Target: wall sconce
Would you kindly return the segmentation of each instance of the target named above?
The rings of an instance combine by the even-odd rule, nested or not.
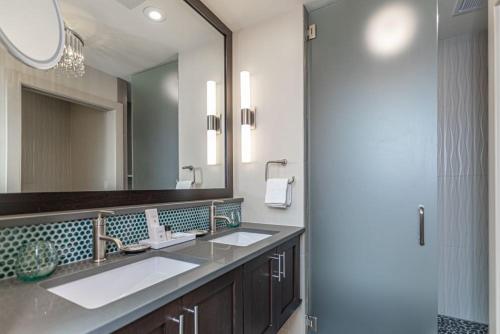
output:
[[[251,130],[256,128],[256,112],[252,109],[251,105],[250,82],[250,73],[247,71],[243,71],[240,73],[241,101],[241,158],[243,163],[251,162]]]
[[[220,133],[220,118],[217,114],[216,107],[217,109],[217,102],[216,81],[207,81],[207,165],[217,165],[217,134]]]

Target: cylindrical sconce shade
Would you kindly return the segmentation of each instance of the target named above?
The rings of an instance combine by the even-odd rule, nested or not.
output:
[[[250,73],[247,71],[242,71],[240,74],[241,96],[240,95],[241,103],[241,109],[250,109],[251,107],[250,85]]]
[[[250,73],[247,71],[240,71],[240,95],[242,115],[241,132],[241,159],[242,163],[247,163],[251,162],[251,130],[255,123],[254,118],[255,120],[254,114],[252,114],[251,106],[250,77]]]

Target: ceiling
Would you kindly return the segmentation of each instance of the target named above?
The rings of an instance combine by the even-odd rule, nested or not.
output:
[[[439,38],[444,39],[463,34],[481,31],[487,29],[488,23],[487,8],[485,7],[479,10],[460,15],[453,16],[457,0],[439,0]]]
[[[300,5],[305,5],[311,10],[336,1],[334,0],[202,0],[231,30],[236,31],[259,22],[290,11]]]
[[[339,0],[232,0],[201,0],[234,31],[238,30],[292,10],[299,5],[304,5],[310,11],[335,2]],[[439,28],[440,34],[440,38],[446,38],[470,32],[485,30],[487,27],[487,12],[486,8],[465,14],[453,16],[453,12],[458,0],[439,0],[440,25]]]
[[[128,79],[130,75],[167,62],[177,58],[178,53],[216,41],[223,44],[222,36],[182,0],[60,0],[63,15],[67,24],[81,35],[86,42],[85,55],[87,64],[114,76]],[[304,5],[311,11],[338,0],[202,0],[223,22],[235,31],[285,13]],[[440,38],[446,38],[465,33],[487,29],[487,14],[486,9],[456,16],[452,14],[457,0],[439,0],[439,24]],[[166,20],[159,23],[150,22],[143,14],[143,9],[148,6],[158,7],[166,14]]]
[[[60,0],[63,17],[67,25],[81,35],[85,43],[84,51],[86,64],[114,76],[128,79],[130,75],[168,62],[177,58],[178,53],[211,43],[220,43],[223,48],[223,39],[221,34],[217,31],[183,1],[175,0]],[[162,10],[166,16],[166,20],[159,22],[153,22],[146,18],[142,10],[149,5]]]

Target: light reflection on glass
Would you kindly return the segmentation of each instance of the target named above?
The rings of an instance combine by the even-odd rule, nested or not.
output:
[[[407,4],[401,3],[391,3],[376,11],[368,23],[366,31],[366,40],[369,50],[376,55],[383,57],[390,57],[401,53],[409,46],[415,36],[417,28],[417,20],[415,10]]]

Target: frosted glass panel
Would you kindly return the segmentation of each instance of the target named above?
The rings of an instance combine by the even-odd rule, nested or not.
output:
[[[319,333],[356,334],[437,334],[437,229],[436,224],[437,158],[437,0],[379,1],[350,0],[341,1],[310,13],[310,22],[317,24],[318,38],[309,43],[310,89],[310,160],[311,282],[310,313],[318,317]],[[425,206],[425,246],[419,246],[419,205]]]

